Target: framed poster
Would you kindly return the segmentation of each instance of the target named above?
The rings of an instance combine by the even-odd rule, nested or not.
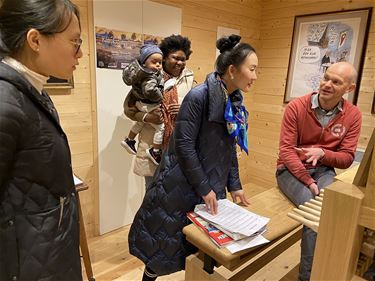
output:
[[[95,33],[96,41],[96,48],[97,68],[116,69],[124,69],[128,64],[139,56],[140,49],[143,44],[152,44],[159,45],[163,38],[163,37],[140,33],[123,31],[116,30],[103,27],[96,27]]]
[[[370,27],[372,8],[361,9],[317,14],[303,15],[295,17],[292,41],[284,99],[284,103],[319,89],[320,81],[328,67],[332,64],[337,62],[344,61],[352,63],[358,72],[356,92],[343,96],[354,104],[356,104],[364,59],[367,45],[368,33]]]
[[[47,84],[45,84],[44,88],[47,89],[70,89],[74,88],[73,76],[71,79],[61,79],[53,76],[49,76],[51,77],[47,80]]]

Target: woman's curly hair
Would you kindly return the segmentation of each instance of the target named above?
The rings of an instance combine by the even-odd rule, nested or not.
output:
[[[171,36],[164,38],[161,42],[159,46],[162,52],[164,57],[167,57],[170,53],[175,52],[180,50],[184,52],[186,56],[186,60],[188,60],[192,52],[191,47],[191,41],[186,37],[184,37],[180,35],[171,35]]]

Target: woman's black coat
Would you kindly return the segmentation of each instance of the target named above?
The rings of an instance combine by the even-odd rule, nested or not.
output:
[[[142,204],[136,215],[129,234],[129,245],[131,253],[139,258],[153,271],[160,275],[169,274],[184,269],[185,265],[185,257],[197,250],[187,242],[182,232],[182,228],[188,224],[186,213],[193,210],[195,205],[202,202],[202,196],[208,194],[212,188],[216,194],[218,199],[226,198],[225,186],[231,192],[242,188],[240,183],[235,142],[233,138],[229,136],[224,118],[225,97],[219,81],[214,73],[208,75],[204,83],[192,89],[184,99],[178,115],[174,132],[167,149],[148,189]],[[238,90],[231,95],[241,95]]]
[[[50,99],[47,95],[40,95],[37,91],[25,78],[12,68],[1,62],[0,67],[0,280],[51,281],[61,281],[65,280],[76,281],[82,280],[79,249],[79,224],[76,198],[72,174],[71,159],[67,138],[59,123],[57,114]]]

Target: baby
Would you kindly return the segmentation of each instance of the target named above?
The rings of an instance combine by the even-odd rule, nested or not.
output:
[[[146,112],[150,112],[159,107],[163,99],[163,81],[161,72],[162,66],[162,53],[158,46],[151,44],[144,44],[140,50],[140,57],[129,64],[123,71],[123,80],[125,84],[133,87],[127,95],[131,95],[129,99],[129,106],[136,106],[139,111]],[[155,132],[153,140],[153,146],[145,152],[155,165],[159,165],[161,158],[161,150],[164,131],[164,124],[156,124],[148,123],[155,128]],[[143,128],[145,122],[136,122],[132,127],[127,137],[120,144],[130,153],[135,155],[137,152],[135,146],[135,138]]]

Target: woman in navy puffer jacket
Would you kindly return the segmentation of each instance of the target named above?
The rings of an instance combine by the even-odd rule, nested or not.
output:
[[[184,269],[186,257],[197,249],[187,242],[182,232],[182,228],[188,224],[186,213],[193,210],[195,205],[204,202],[213,214],[217,212],[217,199],[222,199],[226,197],[225,186],[235,201],[238,197],[245,205],[247,202],[239,178],[238,163],[236,153],[236,143],[247,152],[247,112],[242,103],[242,91],[247,92],[255,79],[258,60],[254,49],[246,43],[239,43],[241,37],[234,35],[217,40],[217,46],[221,53],[216,62],[216,72],[208,75],[204,83],[192,89],[185,98],[181,106],[177,119],[175,129],[169,143],[168,149],[164,152],[162,160],[147,191],[142,204],[136,215],[129,234],[129,242],[130,252],[142,260],[146,265],[143,280],[155,280],[158,276],[172,273]]]

